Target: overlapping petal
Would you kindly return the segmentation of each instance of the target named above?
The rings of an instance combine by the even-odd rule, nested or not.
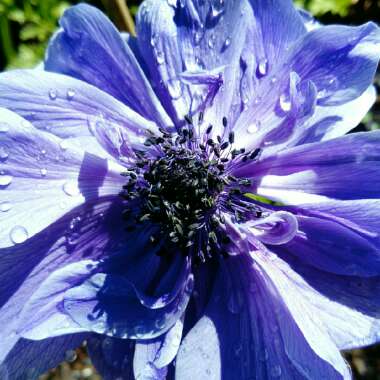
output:
[[[31,122],[36,128],[45,130],[61,138],[76,138],[84,136],[95,136],[99,144],[112,155],[117,158],[124,155],[128,159],[132,154],[132,147],[141,146],[145,140],[145,133],[147,129],[157,132],[157,125],[151,121],[147,120],[125,105],[110,95],[83,81],[64,75],[35,70],[17,70],[0,73],[0,107],[8,108]]]
[[[164,110],[133,53],[113,24],[103,13],[95,8],[85,4],[81,4],[67,10],[60,20],[61,29],[53,38],[48,47],[45,63],[45,70],[59,73],[83,80],[112,95],[149,120],[153,120],[162,126],[168,126],[172,123]]]
[[[350,379],[350,373],[337,348],[322,325],[318,325],[306,309],[307,303],[284,285],[284,276],[263,257],[256,266],[252,259],[241,256],[232,259],[227,263],[223,263],[217,278],[213,295],[207,308],[205,314],[185,338],[181,346],[176,363],[176,377],[182,379],[200,378],[219,379],[240,379],[254,376],[261,379],[285,378],[298,379],[310,378]]]
[[[0,207],[0,247],[6,247],[23,242],[38,233],[74,208],[103,196],[117,196],[123,183],[120,173],[124,168],[115,163],[98,157],[76,148],[65,141],[46,132],[37,130],[28,122],[11,111],[0,109],[1,131],[0,150],[1,154],[0,163],[0,192],[1,196]]]

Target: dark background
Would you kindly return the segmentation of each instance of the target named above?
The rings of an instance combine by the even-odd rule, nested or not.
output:
[[[47,41],[56,28],[58,19],[66,7],[80,1],[42,0],[0,0],[0,70],[24,67],[33,67],[41,61]],[[371,20],[380,23],[380,1],[362,0],[297,0],[296,4],[305,8],[314,14],[321,22],[326,24],[337,23],[353,25],[357,25]],[[87,357],[85,347],[81,347],[69,362],[65,362],[58,368],[41,377],[41,380],[100,380]],[[380,380],[380,345],[344,353],[352,368],[356,380]],[[378,101],[370,112],[354,132],[358,131],[380,129],[380,100],[378,96]],[[109,14],[120,27],[120,21],[115,14],[112,1],[104,0],[92,0],[87,2],[98,7]],[[134,0],[129,0],[128,5],[132,15],[136,13],[138,5],[142,1]],[[379,90],[380,75],[378,74],[374,82]]]

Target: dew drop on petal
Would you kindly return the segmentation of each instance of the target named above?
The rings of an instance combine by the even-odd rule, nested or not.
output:
[[[61,150],[63,151],[67,150],[68,146],[68,144],[66,140],[62,140],[59,145],[60,145]]]
[[[64,183],[63,187],[63,191],[68,195],[74,197],[74,196],[78,196],[80,193],[80,191],[78,187],[76,182],[72,181],[68,181]]]
[[[40,171],[42,177],[45,177],[47,174],[47,169],[45,168],[41,168]]]
[[[257,67],[257,75],[258,77],[262,77],[266,75],[267,75],[268,71],[268,61],[267,59],[263,59],[259,61]]]
[[[11,230],[10,235],[10,237],[11,241],[15,244],[20,244],[24,242],[28,239],[28,233],[24,226],[16,226]]]
[[[53,89],[50,89],[49,92],[49,97],[51,100],[55,100],[57,97],[57,91]]]
[[[2,187],[6,187],[10,185],[13,179],[13,177],[9,175],[5,175],[4,174],[0,175],[0,188]]]
[[[157,51],[156,54],[156,59],[158,64],[160,65],[164,63],[165,61],[165,57],[162,51]]]
[[[69,89],[67,92],[67,98],[68,100],[72,100],[74,98],[75,94],[75,90],[73,89]]]
[[[226,50],[230,45],[231,43],[231,38],[229,37],[227,37],[224,42],[222,47],[222,51]]]
[[[258,122],[254,122],[247,127],[247,132],[250,134],[254,134],[258,132],[259,130],[259,124]]]
[[[284,94],[280,96],[279,103],[281,109],[285,112],[289,112],[291,109],[291,103],[290,99],[288,99],[286,95],[285,96]]]
[[[0,202],[0,211],[3,212],[8,212],[12,207],[11,203],[8,201],[3,201],[5,202]]]

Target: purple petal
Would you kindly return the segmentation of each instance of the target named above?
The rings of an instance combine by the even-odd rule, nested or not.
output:
[[[165,379],[167,372],[166,366],[172,362],[176,355],[181,341],[182,336],[183,322],[179,319],[174,326],[166,333],[152,340],[143,340],[137,341],[135,350],[134,361],[134,373],[136,378],[141,379],[149,378],[149,376],[155,375],[159,379]]]
[[[84,82],[64,75],[35,70],[16,70],[0,74],[0,107],[5,107],[19,114],[32,123],[36,128],[46,130],[59,137],[68,138],[93,135],[98,138],[98,142],[112,155],[117,158],[121,155],[130,153],[132,146],[139,146],[145,141],[144,130],[151,129],[157,132],[157,126],[144,118],[111,96],[95,87]]]
[[[319,143],[308,144],[289,149],[268,158],[244,166],[236,170],[234,175],[252,178],[254,183],[259,184],[251,191],[288,205],[293,204],[312,203],[323,200],[327,197],[344,200],[365,199],[379,199],[380,191],[379,182],[373,180],[379,176],[379,167],[380,153],[379,149],[380,133],[376,132],[359,133]]]
[[[28,339],[39,340],[64,334],[71,334],[85,331],[68,316],[64,311],[63,302],[66,291],[81,284],[84,281],[91,276],[91,273],[97,262],[90,260],[83,260],[65,266],[53,272],[35,291],[23,308],[18,321],[19,326],[18,330],[18,334]]]
[[[240,56],[247,45],[246,40],[249,24],[252,20],[252,11],[250,6],[245,2],[234,3],[230,1],[216,3],[187,1],[184,7],[178,5],[171,5],[163,1],[146,1],[141,7],[137,19],[138,45],[162,100],[174,119],[183,120],[183,116],[191,112],[195,112],[206,96],[208,91],[197,86],[187,86],[180,79],[181,74],[186,71],[192,72],[202,70],[210,72],[219,67],[227,66],[222,79],[231,91],[220,90],[215,96],[214,105],[205,118],[208,122],[218,121],[216,128],[220,125],[223,116],[229,116],[233,118],[235,112],[239,113],[242,105],[239,92],[241,75]],[[260,4],[255,6],[270,18],[271,12],[265,12]],[[260,35],[260,44],[262,40]]]
[[[123,181],[120,173],[124,168],[111,161],[102,159],[73,147],[66,141],[58,138],[46,132],[35,129],[30,123],[8,110],[0,109],[0,122],[2,127],[0,146],[1,157],[0,162],[0,192],[1,196],[0,207],[0,247],[4,247],[22,243],[41,231],[69,211],[83,204],[103,196],[117,195],[122,187]]]
[[[380,56],[380,30],[374,23],[368,23],[360,27],[330,26],[322,27],[308,33],[291,54],[289,64],[296,73],[302,78],[306,78],[314,82],[319,92],[319,98],[318,103],[322,105],[338,105],[354,99],[363,93],[373,81],[374,76]]]
[[[66,292],[64,303],[64,308],[74,321],[87,330],[119,338],[148,339],[156,337],[165,332],[174,325],[186,307],[192,288],[192,278],[191,274],[183,284],[181,290],[175,299],[160,308],[152,309],[144,305],[135,288],[125,277],[113,274],[98,273],[94,275],[79,286],[71,289]]]
[[[306,216],[297,215],[299,230],[297,235],[289,242],[278,248],[280,253],[282,251],[284,256],[295,256],[306,263],[324,271],[344,275],[348,275],[366,277],[374,276],[380,274],[380,252],[378,246],[378,242],[370,236],[366,236],[362,233],[332,220],[311,216]],[[275,252],[278,249],[273,246]]]
[[[153,120],[162,126],[171,125],[171,121],[157,98],[131,50],[115,27],[105,15],[94,7],[85,4],[81,4],[67,9],[60,21],[62,29],[54,36],[49,45],[45,62],[45,70],[68,75],[85,81],[107,92],[149,120]]]
[[[19,319],[23,307],[33,298],[33,294],[48,277],[52,273],[68,264],[83,260],[97,260],[107,258],[121,245],[126,244],[124,226],[120,213],[120,204],[116,203],[114,199],[99,199],[95,205],[90,203],[83,207],[77,208],[22,244],[0,250],[0,322],[3,326],[1,334],[0,356],[5,355],[13,346],[18,338],[17,332],[22,328],[28,330],[28,324],[20,326]],[[41,300],[41,305],[49,303],[49,299]],[[54,319],[54,315],[46,315]],[[33,319],[33,314],[28,318]]]
[[[331,338],[340,350],[356,348],[380,342],[380,316],[379,309],[380,305],[379,290],[379,277],[364,278],[358,277],[337,275],[325,272],[306,264],[301,260],[284,255],[278,250],[282,259],[270,257],[275,266],[286,275],[289,288],[298,293],[298,297],[308,302],[308,310],[319,318],[327,330]],[[266,255],[273,255],[267,251]]]
[[[184,380],[193,378],[228,379],[239,379],[253,377],[263,379],[284,378],[288,379],[307,378],[350,379],[350,372],[339,352],[322,325],[315,322],[315,318],[307,312],[306,302],[284,286],[284,275],[271,266],[269,261],[261,257],[258,265],[254,265],[253,259],[240,255],[222,263],[216,279],[215,288],[205,314],[188,334],[181,345],[176,363],[176,377]]]

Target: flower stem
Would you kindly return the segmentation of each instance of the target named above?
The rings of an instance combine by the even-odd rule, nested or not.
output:
[[[126,31],[130,34],[136,36],[134,21],[132,16],[127,5],[127,0],[102,0],[108,12],[110,13],[118,27],[122,31]]]

